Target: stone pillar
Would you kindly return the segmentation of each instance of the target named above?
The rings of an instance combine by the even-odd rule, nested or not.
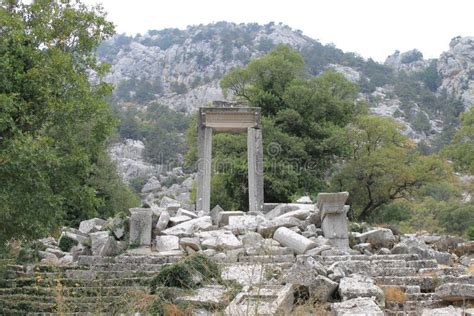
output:
[[[200,126],[198,121],[198,177],[196,203],[196,211],[203,211],[209,214],[210,210],[210,197],[211,183],[212,161],[212,139],[213,133],[212,128]]]
[[[152,210],[144,208],[136,208],[130,209],[131,217],[130,215],[129,230],[129,244],[136,247],[145,246],[149,247],[151,243],[152,227]]]
[[[263,209],[263,150],[261,129],[249,128],[248,127],[247,134],[248,169],[248,177],[249,211],[257,211],[261,212]]]
[[[319,193],[317,199],[317,206],[320,211],[322,223],[321,227],[325,237],[329,239],[332,245],[338,248],[345,249],[349,248],[348,227],[347,213],[350,207],[345,205],[345,203],[349,195],[349,192],[340,192],[338,193]]]

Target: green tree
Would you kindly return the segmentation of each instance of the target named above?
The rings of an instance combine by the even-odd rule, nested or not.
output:
[[[72,223],[89,216],[101,215],[102,210],[108,214],[113,210],[110,203],[117,198],[118,191],[105,188],[106,184],[97,185],[98,177],[103,171],[105,141],[113,130],[115,121],[105,98],[111,91],[111,87],[103,82],[91,83],[88,75],[94,71],[100,79],[105,74],[107,66],[96,61],[94,50],[100,42],[114,34],[113,25],[105,19],[105,14],[100,7],[90,8],[78,2],[40,0],[29,4],[13,1],[0,5],[0,20],[2,24],[0,31],[0,74],[0,180],[0,243],[11,238],[36,238],[65,222]],[[126,208],[131,200],[114,210]]]
[[[328,72],[316,78],[310,79],[304,71],[304,61],[298,53],[287,46],[279,46],[264,57],[251,61],[247,67],[235,69],[227,74],[221,81],[221,85],[225,91],[255,107],[260,107],[262,112],[265,178],[265,200],[275,202],[287,202],[297,194],[321,192],[325,185],[325,172],[345,149],[340,137],[346,124],[354,117],[359,108],[355,101],[357,91],[357,87],[339,74]],[[247,153],[245,135],[218,134],[214,137],[213,158],[221,168],[216,168],[215,172],[220,179],[213,182],[212,191],[221,195],[225,190],[231,208],[247,209],[248,194],[247,181]],[[196,159],[195,136],[195,124],[188,134],[191,145],[188,158]]]
[[[447,156],[453,160],[454,167],[457,171],[474,174],[474,108],[472,108],[468,111],[461,114],[461,127],[455,134],[452,142],[444,151]]]
[[[422,156],[413,150],[414,146],[409,139],[401,134],[400,127],[391,119],[372,116],[361,116],[353,123],[348,126],[344,137],[348,142],[351,150],[343,165],[331,180],[333,190],[341,191],[349,190],[352,211],[356,218],[366,219],[373,215],[378,209],[394,200],[412,198],[420,188],[427,184],[449,177],[449,170],[443,161],[434,156]]]

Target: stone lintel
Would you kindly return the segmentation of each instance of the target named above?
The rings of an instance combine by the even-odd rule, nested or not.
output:
[[[200,122],[203,126],[212,128],[216,132],[226,132],[235,133],[246,132],[248,128],[254,128],[259,129],[261,128],[260,119],[261,113],[260,108],[248,107],[215,108],[203,107],[199,109]]]

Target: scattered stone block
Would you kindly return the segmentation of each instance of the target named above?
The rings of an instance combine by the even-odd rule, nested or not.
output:
[[[213,309],[220,308],[224,308],[229,303],[228,299],[227,290],[224,286],[215,285],[197,289],[191,294],[183,296],[177,297],[175,301],[183,303],[193,304],[200,307],[205,307]]]
[[[355,316],[361,315],[380,316],[384,316],[383,312],[380,308],[375,302],[373,298],[363,297],[348,300],[338,303],[333,303],[331,306],[332,311],[335,316]]]
[[[240,211],[229,211],[225,212],[221,212],[218,214],[217,225],[220,227],[224,226],[229,225],[229,218],[232,217],[238,216],[239,217],[244,216],[244,212]]]
[[[101,254],[99,254],[102,250],[102,248],[108,240],[109,236],[109,232],[105,231],[100,231],[102,232],[95,232],[90,234],[91,240],[91,248],[92,254],[97,256]]]
[[[300,220],[304,220],[310,215],[310,211],[307,209],[299,209],[297,210],[288,212],[281,215],[276,218],[278,218],[293,217]]]
[[[317,245],[316,243],[293,231],[285,227],[280,227],[274,232],[273,238],[281,244],[294,250],[298,254],[302,254],[311,249],[316,247]]]
[[[222,268],[221,276],[223,280],[230,280],[235,281],[243,286],[247,285],[250,286],[265,283],[266,279],[264,275],[265,268],[262,264],[258,263],[252,264],[250,263],[248,264],[240,262],[226,265]],[[212,250],[209,249],[205,251]]]
[[[309,256],[314,256],[321,255],[322,252],[328,250],[332,249],[332,247],[327,245],[323,245],[323,246],[316,247],[309,250],[304,253]]]
[[[98,231],[103,224],[105,224],[106,221],[102,219],[98,218],[95,218],[87,220],[81,222],[79,226],[79,231],[86,234]]]
[[[147,209],[131,209],[130,224],[130,234],[129,239],[130,245],[137,246],[150,246],[151,242],[152,228],[152,213],[151,209]]]
[[[166,235],[172,235],[180,237],[192,237],[193,234],[198,231],[202,231],[207,230],[212,227],[212,222],[210,216],[205,216],[190,220],[172,227],[165,229],[162,233]]]
[[[212,223],[215,225],[218,225],[219,218],[219,214],[224,211],[220,205],[216,205],[210,212],[210,215],[212,219]]]
[[[302,223],[300,221],[295,218],[291,217],[287,217],[285,218],[276,218],[272,220],[261,223],[258,228],[257,231],[259,233],[265,238],[270,238],[272,237],[274,232],[280,227],[286,227],[288,228],[298,226]]]
[[[196,218],[198,217],[197,214],[191,211],[189,211],[183,208],[179,208],[177,212],[177,216],[187,216],[191,218]]]
[[[445,301],[451,302],[458,301],[470,300],[474,300],[474,284],[469,284],[449,283],[445,283],[435,289],[436,296]]]
[[[258,233],[254,232],[247,232],[246,234],[240,237],[241,240],[244,247],[244,248],[248,248],[255,247],[262,241],[265,239]]]
[[[300,256],[292,266],[285,274],[283,280],[284,282],[300,286],[304,286],[308,287],[315,283],[318,275],[326,276],[327,274],[326,268],[320,263],[311,257]]]
[[[449,307],[435,308],[424,308],[421,315],[424,316],[470,316],[466,313],[464,313],[463,308],[454,307],[452,306],[447,306]]]
[[[151,177],[148,181],[143,187],[141,191],[143,193],[147,193],[157,191],[161,189],[161,185],[158,179],[155,178],[157,177]]]
[[[241,241],[237,238],[231,232],[223,230],[215,230],[217,231],[200,232],[195,234],[203,239],[201,246],[205,249],[211,248],[217,250],[228,250],[240,248],[243,246]]]
[[[170,220],[170,215],[168,211],[164,210],[165,211],[162,211],[156,224],[155,229],[156,234],[160,234],[162,231],[166,229]]]
[[[170,217],[169,224],[170,226],[174,226],[190,220],[192,219],[191,217],[183,215],[179,216],[176,216]]]
[[[388,248],[392,247],[395,241],[395,237],[390,229],[378,227],[365,233],[359,234],[356,238],[359,243],[369,243],[377,248],[384,247],[388,247]]]
[[[349,300],[354,298],[367,297],[375,297],[378,304],[383,307],[385,303],[384,293],[382,289],[375,285],[374,281],[370,277],[354,274],[349,277],[345,277],[340,280],[339,289],[339,293],[343,301]]]
[[[293,288],[291,284],[283,286],[264,286],[259,288],[245,287],[234,299],[224,311],[225,315],[272,315],[287,315],[291,312],[294,300],[293,293]]]
[[[309,288],[309,292],[310,298],[321,302],[325,302],[329,301],[336,290],[338,286],[338,283],[322,275],[318,275],[314,280],[314,282],[310,284]]]
[[[195,238],[183,237],[185,238],[181,238],[179,242],[180,245],[183,249],[190,248],[195,251],[197,251],[201,250],[199,239],[200,238]]]
[[[160,207],[163,208],[169,212],[171,216],[174,216],[177,212],[178,210],[181,206],[180,202],[176,200],[165,196],[166,197],[163,197],[160,203]]]
[[[227,227],[236,235],[246,234],[248,232],[255,232],[260,224],[266,220],[262,216],[252,215],[245,215],[243,216],[233,216],[229,218],[229,224]]]
[[[158,252],[168,251],[175,250],[179,250],[180,243],[179,242],[179,237],[173,236],[156,236],[155,240],[156,242],[156,248]]]

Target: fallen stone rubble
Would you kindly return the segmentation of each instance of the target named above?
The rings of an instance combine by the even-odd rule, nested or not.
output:
[[[51,237],[40,240],[45,247],[40,266],[55,266],[65,279],[66,288],[69,281],[80,285],[77,291],[86,291],[99,279],[110,292],[143,287],[161,266],[178,261],[188,254],[203,253],[221,266],[222,279],[235,281],[244,287],[230,302],[220,301],[223,313],[229,315],[257,315],[290,314],[301,302],[301,297],[305,297],[304,301],[323,306],[328,314],[347,315],[466,315],[467,308],[474,302],[474,277],[473,242],[451,237],[432,235],[426,233],[397,235],[387,228],[360,226],[358,232],[349,231],[347,218],[346,193],[322,194],[315,204],[307,196],[299,200],[303,203],[278,204],[266,213],[225,211],[217,205],[210,213],[197,212],[187,203],[168,197],[162,197],[159,203],[151,203],[146,207],[131,209],[129,216],[119,216],[106,220],[96,218],[81,222],[78,229],[64,228],[58,241]],[[0,297],[3,308],[14,310],[14,304],[33,297],[18,294],[40,291],[24,279],[37,273],[31,266],[10,266],[10,278],[3,280]],[[202,303],[217,304],[221,297],[226,297],[227,289],[217,285],[200,288],[194,295],[183,296],[178,299],[202,306]],[[33,304],[32,310],[39,312],[54,311],[53,305],[44,300]],[[89,312],[93,302],[85,299],[78,304],[77,312]],[[145,191],[151,190],[152,182]]]

